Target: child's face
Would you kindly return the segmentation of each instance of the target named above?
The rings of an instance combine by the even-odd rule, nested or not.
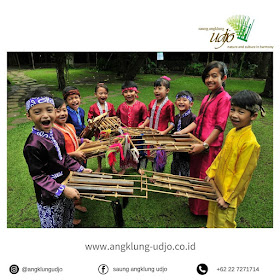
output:
[[[66,123],[68,117],[68,113],[67,108],[65,102],[62,106],[56,109],[55,108],[56,113],[56,117],[55,122],[56,123],[62,126]]]
[[[231,121],[233,126],[238,130],[251,124],[251,121],[255,120],[257,117],[258,113],[255,113],[253,114],[249,111],[243,108],[236,106],[231,106],[231,111],[230,109],[229,117]]]
[[[97,98],[100,104],[104,104],[108,97],[108,93],[106,89],[102,87],[99,87],[95,93],[95,95]]]
[[[67,103],[70,108],[76,111],[77,111],[80,105],[81,99],[80,101],[80,96],[76,94],[72,94],[74,95],[69,95],[66,100]]]
[[[213,69],[209,71],[209,72],[206,76],[205,80],[205,84],[209,90],[214,91],[221,87],[224,80],[225,81],[227,77],[227,76],[222,77],[220,72],[219,68],[213,68]]]
[[[178,109],[179,109],[180,113],[183,113],[187,111],[193,106],[193,102],[189,102],[191,101],[185,97],[180,97],[176,99],[175,104]]]
[[[27,117],[28,119],[33,121],[36,129],[42,131],[49,133],[52,127],[55,120],[56,115],[55,113],[55,109],[53,105],[49,103],[40,103],[42,104],[37,104],[30,108],[29,112],[27,113]]]
[[[154,87],[154,94],[157,101],[161,101],[165,99],[165,98],[168,94],[170,89],[168,89],[164,86],[161,85],[161,86]]]
[[[123,95],[125,99],[126,103],[133,103],[135,101],[137,94],[134,90],[124,90],[123,93]]]

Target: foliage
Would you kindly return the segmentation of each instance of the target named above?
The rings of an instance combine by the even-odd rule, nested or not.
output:
[[[202,76],[201,75],[205,67],[202,63],[192,63],[187,65],[184,72],[188,75]]]

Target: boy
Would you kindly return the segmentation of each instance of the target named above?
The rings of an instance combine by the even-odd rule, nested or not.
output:
[[[180,131],[186,127],[194,121],[196,117],[191,111],[193,104],[194,99],[192,94],[188,91],[181,91],[176,95],[176,99],[175,104],[179,111],[179,114],[175,116],[175,126],[173,132]],[[174,152],[173,155],[173,161],[171,165],[171,174],[176,175],[185,176],[189,176],[189,165],[190,157],[188,153]]]
[[[68,115],[67,123],[69,123],[73,124],[76,130],[77,137],[78,136],[79,136],[85,127],[84,121],[85,111],[81,108],[79,107],[81,102],[80,95],[80,93],[76,87],[68,86],[63,90],[63,97],[67,105]]]
[[[79,193],[76,189],[65,186],[61,184],[69,174],[69,170],[88,173],[93,171],[85,168],[66,153],[65,146],[65,140],[61,132],[54,128],[53,125],[56,115],[54,105],[54,101],[46,89],[42,88],[36,90],[32,96],[26,98],[26,114],[28,119],[34,122],[34,126],[31,133],[26,141],[23,152],[34,184],[41,227],[55,228],[68,227],[73,227],[74,208],[72,199],[80,199]]]
[[[221,151],[206,172],[207,176],[205,179],[209,182],[212,178],[223,196],[217,199],[217,203],[209,202],[207,228],[236,228],[235,218],[237,213],[237,208],[243,200],[245,195],[254,170],[256,167],[260,151],[260,147],[252,130],[252,121],[256,119],[258,115],[258,111],[261,111],[261,115],[264,116],[265,112],[262,106],[262,98],[256,93],[251,91],[245,90],[234,95],[231,99],[231,107],[229,117],[234,127],[228,134],[226,138],[225,143]]]

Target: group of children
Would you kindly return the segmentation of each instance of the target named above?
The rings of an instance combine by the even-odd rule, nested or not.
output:
[[[171,168],[171,173],[176,175],[189,176],[215,182],[222,195],[215,203],[197,199],[189,199],[190,211],[196,215],[208,215],[207,227],[236,227],[235,218],[238,206],[243,200],[258,159],[260,148],[250,126],[260,110],[263,117],[265,112],[262,106],[262,99],[258,94],[245,90],[238,93],[232,97],[224,90],[227,77],[227,68],[223,62],[214,61],[207,65],[202,75],[202,79],[209,91],[202,101],[197,117],[190,111],[194,101],[193,95],[188,91],[182,91],[177,94],[175,104],[179,111],[176,117],[174,104],[167,98],[170,90],[170,78],[164,76],[154,81],[154,91],[155,99],[151,101],[147,108],[145,104],[137,99],[139,91],[135,82],[131,81],[125,82],[122,86],[122,93],[125,100],[115,112],[114,105],[106,101],[108,97],[108,87],[103,83],[99,83],[95,89],[96,103],[91,106],[88,113],[88,121],[108,111],[108,116],[118,116],[126,126],[143,128],[147,126],[158,130],[163,135],[171,132],[176,134],[192,133],[204,143],[193,145],[189,153],[174,153]],[[89,140],[78,137],[84,128],[85,111],[80,107],[80,93],[76,87],[66,87],[63,91],[64,100],[57,98],[53,99],[47,91],[39,90],[26,99],[26,107],[27,117],[34,122],[34,126],[24,148],[24,153],[34,184],[37,200],[39,215],[42,227],[73,227],[73,199],[79,199],[79,193],[74,189],[65,186],[61,184],[69,174],[69,170],[91,173],[91,169],[86,168],[85,154],[76,150],[80,144]],[[138,163],[128,153],[126,158],[120,159],[121,175],[129,167],[136,168],[141,175],[147,164],[146,154],[140,154]],[[222,150],[223,139],[228,116],[234,127],[228,134]],[[102,158],[98,156],[98,167],[96,172],[100,172],[102,168]],[[87,211],[77,202],[75,207],[82,211]],[[112,164],[112,171],[117,172]]]

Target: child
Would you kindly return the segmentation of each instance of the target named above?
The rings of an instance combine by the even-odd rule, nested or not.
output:
[[[174,127],[174,115],[175,109],[174,105],[168,98],[168,94],[170,90],[170,78],[165,76],[160,77],[162,78],[157,79],[154,83],[154,91],[155,99],[151,101],[148,107],[148,117],[143,124],[138,127],[143,128],[149,125],[149,127],[159,130],[163,136],[166,134]]]
[[[80,143],[86,142],[88,143],[93,142],[88,139],[80,138],[78,139],[76,135],[76,131],[73,125],[69,123],[65,123],[68,117],[68,113],[66,105],[64,100],[59,98],[54,98],[56,117],[54,125],[55,128],[61,131],[65,139],[65,148],[68,155],[82,163],[87,159],[82,151],[77,151]],[[88,210],[83,206],[81,204],[81,199],[74,201],[75,209],[85,213]],[[77,225],[82,221],[80,220],[74,219],[73,224]]]
[[[111,116],[116,116],[116,113],[113,104],[106,101],[108,97],[108,93],[109,91],[107,86],[103,83],[98,83],[96,87],[95,88],[95,96],[97,97],[98,101],[91,106],[88,113],[88,120],[91,119],[92,119],[106,112],[108,112],[110,113],[106,116],[113,117]]]
[[[137,127],[142,124],[143,124],[146,119],[148,115],[147,108],[145,104],[137,100],[138,96],[138,88],[135,82],[131,81],[126,81],[122,86],[122,93],[125,99],[125,101],[118,107],[117,111],[117,115],[121,120],[122,123],[129,127]],[[121,169],[120,174],[124,174],[126,169],[130,167],[137,169],[139,174],[144,174],[140,167],[142,165],[141,163],[146,161],[144,153],[140,154],[139,164],[135,161],[130,153],[127,153],[124,161],[120,160],[120,167]]]
[[[230,96],[224,89],[225,83],[224,83],[227,78],[227,67],[223,62],[213,61],[207,65],[202,74],[202,80],[211,92],[203,98],[197,118],[194,122],[180,132],[175,132],[175,134],[182,134],[191,132],[204,143],[202,144],[194,144],[190,152],[191,156],[190,163],[190,176],[192,177],[205,179],[206,171],[213,161],[221,149],[225,129],[230,109]],[[208,201],[191,198],[189,200],[189,206],[192,213],[196,215],[207,215],[208,211]]]
[[[106,101],[108,97],[108,92],[109,92],[108,88],[105,84],[100,82],[96,85],[95,90],[95,97],[96,95],[98,101],[92,105],[89,109],[88,116],[88,121],[106,112],[110,112],[107,116],[111,117],[116,116],[116,113],[113,104]],[[94,171],[96,172],[100,172],[102,168],[102,157],[98,155],[97,159],[98,163],[98,168]],[[97,140],[99,135],[99,134],[98,130],[95,134],[95,140]],[[116,170],[113,165],[112,170],[113,173],[117,173],[117,170]]]
[[[258,111],[261,111],[261,115],[264,116],[265,112],[262,106],[262,98],[256,93],[251,91],[245,90],[234,95],[231,100],[231,109],[229,115],[231,121],[234,128],[230,130],[226,138],[225,143],[221,151],[206,172],[207,175],[206,180],[214,179],[216,185],[223,196],[217,199],[217,203],[213,202],[209,203],[207,226],[209,228],[236,228],[235,218],[237,213],[237,208],[243,200],[245,195],[254,170],[256,167],[260,151],[260,147],[252,130],[252,121],[256,119],[258,115]]]
[[[175,106],[179,109],[179,114],[175,116],[175,126],[172,132],[180,131],[186,127],[194,121],[196,117],[191,111],[193,104],[194,99],[192,94],[188,91],[180,91],[176,96]],[[190,157],[188,153],[174,152],[173,155],[173,161],[171,165],[171,174],[175,175],[186,176],[190,176],[189,167]]]
[[[151,101],[148,107],[148,117],[143,124],[138,127],[143,128],[149,124],[149,127],[160,131],[160,134],[165,135],[170,131],[171,131],[174,126],[174,117],[175,109],[174,105],[168,98],[168,94],[170,90],[170,78],[165,76],[160,77],[162,78],[157,79],[154,83],[154,94],[156,99]],[[158,150],[155,158],[153,164],[153,170],[159,172],[163,172],[166,161],[166,154],[164,150]],[[147,160],[144,165],[147,166]]]
[[[62,227],[73,227],[73,223],[74,207],[72,199],[79,199],[79,193],[76,189],[60,184],[66,179],[69,174],[69,170],[90,173],[93,171],[85,168],[66,153],[63,134],[55,128],[52,128],[55,118],[55,114],[54,101],[46,89],[37,89],[32,96],[26,98],[26,114],[28,119],[34,121],[34,126],[31,133],[27,139],[23,151],[25,159],[29,168],[30,174],[34,182],[34,184],[41,227],[59,228]]]
[[[80,95],[80,93],[76,87],[71,86],[67,86],[63,91],[63,95],[64,99],[67,104],[68,116],[67,123],[69,123],[73,124],[76,130],[76,135],[79,136],[85,127],[84,121],[85,111],[81,108],[79,107],[81,102]]]

